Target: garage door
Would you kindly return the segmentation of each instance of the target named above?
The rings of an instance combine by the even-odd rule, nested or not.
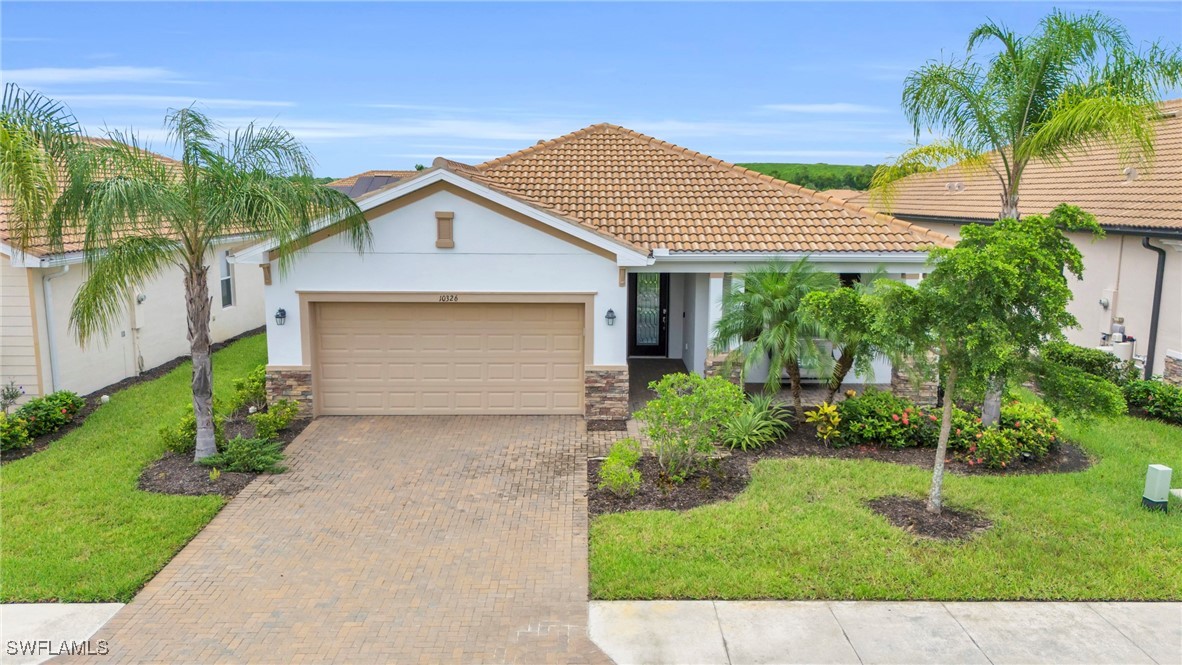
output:
[[[583,380],[583,304],[349,303],[319,303],[315,305],[316,399],[323,415],[418,414],[582,414]]]

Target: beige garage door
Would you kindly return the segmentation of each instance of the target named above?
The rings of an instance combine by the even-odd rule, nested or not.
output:
[[[315,305],[316,393],[320,413],[325,415],[418,414],[582,414],[583,378],[583,304],[319,303]]]

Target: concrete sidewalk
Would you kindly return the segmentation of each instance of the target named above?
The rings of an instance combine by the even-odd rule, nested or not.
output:
[[[0,663],[7,665],[41,663],[59,654],[71,652],[82,653],[88,646],[92,652],[101,648],[96,641],[88,645],[83,644],[124,605],[120,603],[38,603],[34,604],[0,604]]]
[[[1182,664],[1182,603],[928,602],[725,601],[618,601],[590,603],[589,631],[594,642],[618,664],[797,663],[1003,664],[1066,663],[1076,664],[1139,663],[1174,665]]]

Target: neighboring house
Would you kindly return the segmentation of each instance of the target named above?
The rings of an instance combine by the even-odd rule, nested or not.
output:
[[[14,381],[23,387],[27,398],[63,389],[85,395],[189,353],[188,331],[182,271],[175,266],[134,292],[128,293],[125,313],[105,338],[100,335],[82,347],[69,324],[73,300],[87,273],[81,233],[65,237],[62,251],[52,251],[47,241],[37,241],[24,253],[15,250],[9,239],[10,206],[0,201],[0,382]],[[209,258],[209,290],[212,296],[211,337],[216,343],[264,325],[262,270],[233,264],[228,260],[233,251],[244,246],[246,238],[226,238]]]
[[[1069,307],[1082,327],[1066,332],[1070,341],[1083,346],[1098,347],[1116,319],[1123,318],[1126,333],[1137,339],[1132,350],[1140,363],[1149,363],[1153,374],[1165,374],[1170,380],[1182,384],[1182,116],[1182,99],[1161,104],[1162,117],[1156,129],[1155,156],[1151,163],[1123,164],[1116,148],[1105,146],[1079,151],[1058,165],[1040,161],[1029,164],[1021,178],[1019,208],[1021,214],[1047,213],[1060,203],[1074,204],[1094,214],[1106,232],[1106,238],[1097,241],[1085,234],[1072,234],[1084,258],[1084,280],[1070,282],[1075,296]],[[913,175],[901,181],[889,207],[893,216],[956,236],[962,223],[992,223],[999,215],[1001,188],[992,171],[966,171],[958,165],[933,172]],[[872,195],[863,193],[849,200],[856,205],[872,206]]]
[[[235,262],[263,264],[266,277],[270,396],[296,398],[317,414],[584,414],[591,419],[620,419],[628,416],[629,358],[642,357],[680,358],[691,372],[717,373],[722,362],[706,350],[731,275],[775,257],[792,259],[807,255],[824,269],[852,277],[882,268],[897,277],[920,273],[930,244],[951,242],[947,236],[613,125],[599,124],[476,166],[440,159],[423,172],[372,172],[335,184],[353,195],[372,224],[373,248],[360,256],[329,226],[309,236],[310,246],[281,272],[273,243],[260,244],[235,256]],[[879,364],[874,382],[890,382],[890,366]]]

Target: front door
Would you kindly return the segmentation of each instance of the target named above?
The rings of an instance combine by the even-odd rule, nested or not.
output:
[[[629,275],[629,299],[630,303],[629,332],[629,354],[633,356],[652,356],[663,357],[667,356],[669,293],[669,275],[658,273],[634,273]]]

